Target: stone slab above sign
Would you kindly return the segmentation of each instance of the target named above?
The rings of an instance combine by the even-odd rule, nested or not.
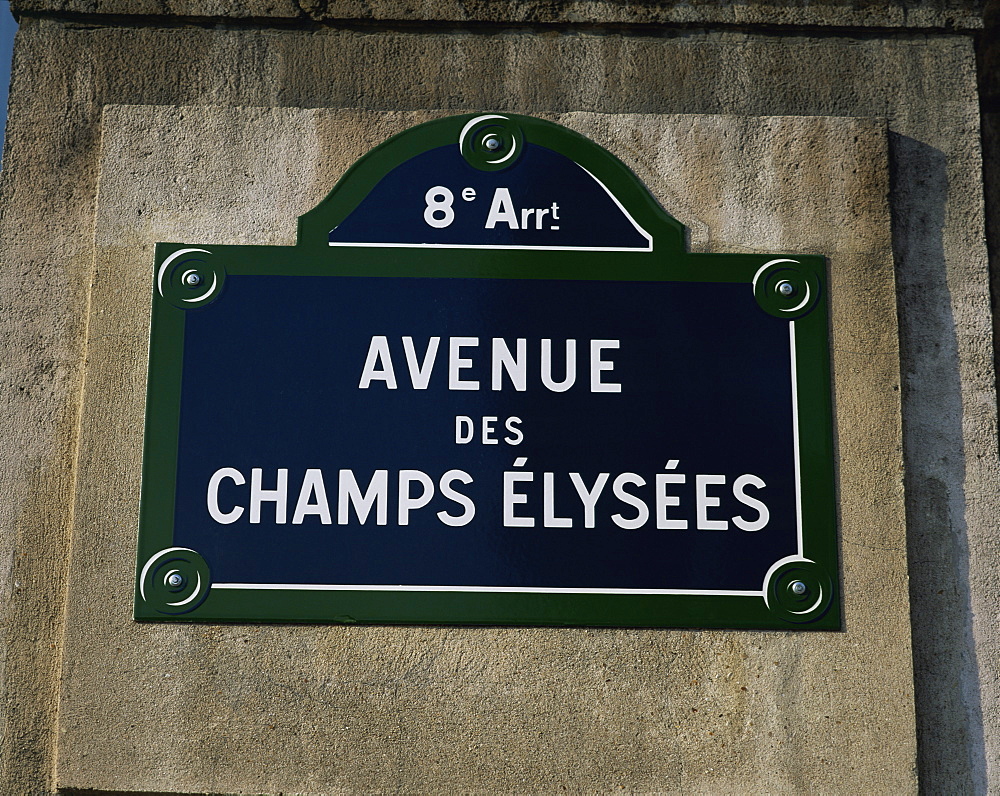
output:
[[[841,626],[833,463],[826,262],[822,256],[784,253],[696,254],[686,250],[683,231],[623,164],[597,144],[557,124],[524,116],[487,114],[430,121],[390,139],[357,162],[320,205],[300,218],[294,247],[160,243],[156,249],[135,611],[139,620],[596,625],[830,630]]]

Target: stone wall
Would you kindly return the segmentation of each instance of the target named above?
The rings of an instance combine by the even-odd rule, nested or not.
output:
[[[0,531],[1,780],[10,794],[74,790],[163,792],[520,791],[908,792],[979,792],[999,789],[997,715],[997,433],[976,43],[981,71],[995,54],[981,32],[984,9],[975,2],[863,3],[383,3],[12,0],[19,19],[0,196],[2,425]],[[634,169],[702,251],[809,251],[830,256],[845,626],[839,634],[655,631],[134,625],[130,612],[151,245],[159,240],[247,243],[291,243],[295,216],[316,203],[351,162],[385,137],[429,116],[477,110],[513,111],[551,118],[591,136]],[[987,166],[995,171],[995,114],[985,117]],[[252,221],[265,222],[272,238],[245,237]]]

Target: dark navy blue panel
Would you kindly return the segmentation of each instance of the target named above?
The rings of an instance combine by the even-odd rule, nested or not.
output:
[[[788,323],[761,312],[747,284],[527,281],[487,279],[231,276],[219,301],[186,315],[175,543],[201,552],[211,567],[214,582],[519,586],[583,588],[759,589],[770,564],[796,552],[794,465]],[[404,527],[395,525],[398,470],[419,469],[435,480],[455,467],[469,472],[475,482],[455,487],[476,502],[475,519],[465,527],[445,527],[434,513],[461,510],[439,494]],[[638,473],[648,485],[629,489],[644,498],[654,516],[652,483],[672,458],[688,481],[671,492],[681,499],[669,516],[690,520],[689,530],[621,529],[609,518],[636,513],[612,495],[611,481],[622,472]],[[213,471],[230,466],[245,474],[247,486],[226,481],[219,495],[222,510],[248,504],[250,468],[263,468],[265,488],[274,487],[277,468],[289,469],[288,524],[276,525],[272,504],[265,504],[262,523],[217,524],[207,513],[205,491]],[[722,504],[707,511],[710,519],[756,518],[758,513],[735,499],[731,484],[747,472],[764,480],[766,488],[746,491],[768,505],[771,521],[760,531],[695,529],[695,475],[725,475],[727,486],[710,488]],[[364,486],[377,468],[389,470],[389,524],[336,524],[338,470],[351,469]],[[529,376],[526,392],[490,390],[490,339],[494,337],[528,340]],[[520,418],[525,440],[519,445],[455,444],[455,416]],[[326,526],[315,515],[294,526],[291,513],[307,468],[322,468],[334,523]],[[579,361],[576,386],[563,393],[549,392],[541,382],[538,363],[541,338],[554,340],[556,379],[564,374],[564,339],[577,339]],[[399,389],[357,387],[373,335],[387,336]],[[503,472],[516,469],[535,473],[517,513],[536,518],[535,528],[503,527]],[[463,377],[481,380],[481,391],[448,390],[448,336],[479,336],[480,347],[462,351],[475,362]],[[427,391],[411,389],[401,337],[411,335],[421,356],[431,335],[443,338]],[[622,347],[605,355],[615,367],[604,379],[623,385],[620,394],[589,391],[590,339],[619,339]],[[596,505],[596,528],[588,529],[569,473],[578,473],[589,487],[602,472],[611,478]],[[572,528],[543,528],[543,473],[554,473],[554,515],[572,519]],[[512,468],[516,457],[527,457],[526,467]]]
[[[357,207],[328,237],[331,242],[563,247],[648,249],[649,243],[595,177],[566,156],[543,147],[528,144],[516,165],[499,172],[482,172],[466,162],[456,144],[433,149],[411,159],[389,172]],[[440,185],[452,193],[450,202],[443,193],[432,197],[431,201],[449,206],[453,216],[448,225],[437,229],[424,219],[428,206],[427,191]],[[498,190],[506,189],[510,202],[502,194],[497,206],[501,216],[490,229],[486,225]],[[430,216],[441,223],[450,218],[443,207]],[[472,188],[475,198],[467,202],[463,197],[464,189]],[[525,216],[525,208],[534,211]]]

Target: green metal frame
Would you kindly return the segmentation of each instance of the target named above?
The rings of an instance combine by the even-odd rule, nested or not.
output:
[[[422,124],[387,141],[357,162],[318,206],[300,217],[295,247],[156,244],[135,607],[136,620],[549,625],[838,630],[841,626],[825,258],[793,254],[694,254],[686,251],[683,225],[667,215],[627,167],[595,143],[560,126],[528,117],[507,115],[527,140],[567,155],[603,182],[654,240],[653,252],[622,252],[453,249],[394,249],[327,245],[327,236],[391,169],[426,150],[458,141],[458,133],[474,116],[453,117]],[[210,572],[195,551],[172,550],[185,320],[189,307],[209,304],[218,294],[227,275],[305,275],[747,283],[765,310],[794,324],[802,530],[801,555],[776,564],[760,596],[685,594],[557,594],[442,591],[294,590],[209,588]],[[171,267],[172,254],[195,251],[200,285],[214,285],[203,300],[183,282],[184,274]],[[794,293],[786,298],[775,288],[779,281],[791,283]],[[175,569],[183,582],[172,588],[163,578]],[[790,584],[803,582],[806,592],[798,595]],[[202,591],[187,601],[197,579]]]

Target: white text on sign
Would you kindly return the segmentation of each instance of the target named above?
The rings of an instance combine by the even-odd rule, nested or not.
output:
[[[564,353],[562,378],[554,378],[553,343],[552,339],[542,339],[531,347],[539,352],[537,359],[529,359],[527,338],[517,338],[513,353],[505,338],[490,338],[490,388],[496,392],[511,387],[517,392],[527,391],[529,363],[536,369],[545,388],[553,392],[564,392],[575,386],[577,379],[577,340],[567,338],[560,347]],[[481,342],[479,337],[447,337],[448,389],[452,391],[474,391],[487,388],[482,386],[480,380],[468,377]],[[389,340],[386,336],[372,336],[359,383],[359,389],[368,389],[377,381],[388,389],[396,390],[399,385]],[[620,341],[612,339],[595,339],[588,341],[589,357],[583,365],[589,365],[589,390],[595,393],[621,393],[621,384],[608,380],[615,363],[608,358],[609,352],[620,348]],[[401,341],[411,385],[414,390],[428,389],[442,338],[431,336],[421,356],[411,336],[403,336]]]
[[[631,472],[597,474],[592,482],[579,473],[537,473],[523,469],[528,459],[519,456],[512,469],[502,473],[502,526],[526,528],[595,528],[599,520],[625,530],[704,531],[728,531],[733,527],[751,533],[765,529],[771,517],[766,503],[746,491],[766,488],[764,480],[754,474],[743,474],[731,479],[723,474],[697,474],[692,477],[675,471],[679,460],[669,460],[665,472],[643,475]],[[246,511],[250,524],[266,523],[301,525],[309,518],[324,525],[367,524],[371,517],[376,525],[387,526],[392,508],[396,525],[407,526],[412,514],[428,506],[437,493],[460,509],[459,513],[440,510],[431,515],[446,526],[459,527],[469,524],[477,514],[473,499],[455,486],[473,484],[473,475],[460,469],[450,469],[437,478],[417,469],[400,469],[393,477],[388,469],[375,470],[366,483],[351,469],[338,469],[326,479],[322,468],[308,469],[290,485],[288,468],[280,468],[265,475],[262,468],[250,468],[249,485],[244,470],[225,466],[215,471],[209,480],[206,498],[208,513],[215,522],[226,525],[239,521]],[[542,482],[541,505],[534,505],[525,487],[538,479]],[[684,486],[693,484],[695,488],[682,493]]]
[[[502,225],[511,230],[543,229],[560,230],[560,206],[554,201],[546,207],[516,207],[508,188],[498,187],[494,191],[484,225],[484,229],[494,229]],[[455,221],[454,193],[446,186],[434,186],[425,193],[425,205],[423,216],[426,223],[433,228],[442,229],[451,225]],[[477,197],[475,189],[466,186],[461,192],[462,199],[466,202],[474,202]]]

